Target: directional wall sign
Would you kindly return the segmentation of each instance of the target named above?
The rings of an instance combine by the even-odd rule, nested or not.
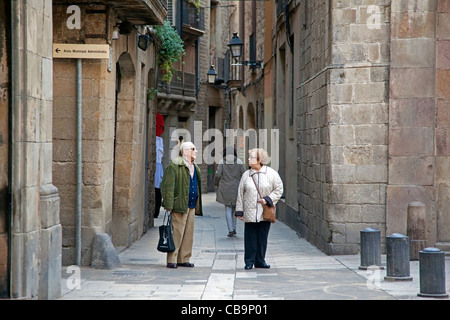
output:
[[[97,45],[99,44],[53,44],[53,58],[60,58],[83,59],[110,59],[110,49],[109,45],[105,44]]]

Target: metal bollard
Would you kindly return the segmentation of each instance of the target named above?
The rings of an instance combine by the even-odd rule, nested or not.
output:
[[[381,265],[381,242],[380,231],[372,228],[367,228],[360,231],[360,238],[361,264],[359,268],[361,270],[367,270],[371,266],[377,266],[381,269],[384,269]]]
[[[387,257],[386,255],[387,274],[385,278],[386,281],[412,281],[412,277],[410,277],[410,263],[409,259],[410,255],[410,246],[409,237],[399,233],[395,233],[390,236],[386,238],[386,243]]]
[[[424,297],[445,298],[449,296],[446,292],[445,267],[445,253],[437,248],[426,248],[419,252],[419,263],[420,285],[420,292],[418,296]]]

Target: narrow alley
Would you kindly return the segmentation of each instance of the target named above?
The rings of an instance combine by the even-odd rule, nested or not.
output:
[[[271,226],[266,262],[271,265],[271,269],[260,269],[244,270],[243,253],[244,255],[243,223],[238,222],[237,237],[228,238],[223,206],[215,201],[215,193],[209,193],[204,196],[204,217],[196,217],[193,255],[191,262],[195,263],[195,268],[186,268],[170,269],[166,268],[166,255],[156,250],[158,235],[157,227],[162,224],[163,213],[155,222],[155,226],[130,248],[119,254],[122,267],[114,270],[98,270],[86,267],[81,268],[79,287],[74,280],[75,274],[71,269],[63,268],[61,285],[62,289],[62,300],[130,299],[135,300],[304,300],[368,300],[391,299],[418,299],[417,294],[419,290],[418,263],[411,261],[411,270],[412,282],[394,283],[384,282],[385,270],[367,272],[358,270],[360,256],[328,256],[300,237],[295,232],[279,221]]]

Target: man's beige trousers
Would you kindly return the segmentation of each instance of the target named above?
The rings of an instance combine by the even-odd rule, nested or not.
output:
[[[172,224],[173,238],[175,246],[175,251],[167,254],[167,263],[188,263],[191,256],[192,252],[194,232],[195,208],[189,210],[187,214],[172,212]]]

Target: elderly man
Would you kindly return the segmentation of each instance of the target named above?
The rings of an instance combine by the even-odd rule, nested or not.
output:
[[[193,162],[196,158],[197,150],[192,142],[183,142],[180,147],[181,156],[172,160],[166,169],[161,184],[161,189],[163,200],[163,206],[167,211],[171,212],[172,218],[172,223],[173,237],[176,250],[167,254],[167,268],[188,267],[194,267],[194,264],[189,262],[192,252],[194,229],[194,219],[195,215],[202,215],[201,182],[201,173],[199,167]]]

